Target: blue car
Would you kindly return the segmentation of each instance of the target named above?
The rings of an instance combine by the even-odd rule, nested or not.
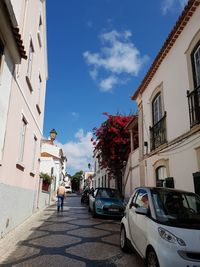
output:
[[[123,200],[120,195],[119,191],[115,189],[102,187],[97,187],[89,196],[89,211],[92,212],[93,217],[102,216],[104,216],[123,217],[124,213],[125,207]]]

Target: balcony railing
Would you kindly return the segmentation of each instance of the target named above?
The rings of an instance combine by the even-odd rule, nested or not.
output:
[[[190,92],[191,91],[187,91],[188,103],[189,109],[190,123],[190,127],[193,127],[195,125],[200,124],[200,87],[199,85],[196,89]]]
[[[152,127],[150,127],[151,150],[153,150],[160,146],[161,145],[165,143],[166,143],[167,139],[166,138],[166,112],[165,112],[163,117]]]

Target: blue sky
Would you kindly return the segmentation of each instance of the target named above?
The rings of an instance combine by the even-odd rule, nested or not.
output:
[[[137,111],[136,105],[131,98],[175,23],[187,0],[155,0],[151,1],[129,0],[62,0],[57,4],[53,1],[47,1],[47,34],[48,56],[48,70],[49,74],[46,93],[44,127],[44,136],[48,137],[50,129],[55,128],[57,132],[57,144],[62,147],[68,161],[67,172],[73,175],[78,170],[87,171],[89,161],[92,165],[92,155],[91,132],[94,127],[98,127],[107,118],[101,113],[106,112],[113,115],[117,113],[128,115]]]

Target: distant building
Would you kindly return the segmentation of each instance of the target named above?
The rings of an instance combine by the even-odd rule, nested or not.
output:
[[[0,3],[0,99],[0,204],[0,231],[2,236],[21,223],[30,216],[38,208],[39,182],[39,172],[40,142],[43,132],[44,107],[47,75],[46,22],[46,8],[44,0],[37,1],[33,0],[26,1],[24,0],[1,0]]]
[[[189,0],[185,8],[159,52],[146,75],[132,98],[137,101],[138,109],[139,152],[135,157],[135,162],[139,162],[139,170],[138,177],[132,177],[135,184],[154,186],[165,186],[192,191],[200,194],[200,90],[200,1],[194,0]]]
[[[93,186],[93,178],[94,172],[92,171],[86,171],[85,173],[84,171],[82,178],[80,182],[80,189],[81,191],[84,190],[85,187],[92,188]]]
[[[94,166],[93,183],[92,181],[94,189],[95,188],[100,187],[117,188],[116,184],[116,180],[109,176],[107,169],[105,168],[100,167],[99,161],[99,157],[98,159],[97,154],[95,150],[94,152],[93,158],[94,160]]]
[[[52,183],[49,188],[49,189],[46,193],[43,187],[43,193],[40,198],[41,203],[44,207],[45,203],[47,203],[46,199],[49,198],[49,194],[51,195],[51,199],[52,201],[55,197],[58,186],[64,182],[65,182],[66,169],[66,165],[67,159],[64,155],[62,149],[60,148],[56,145],[50,140],[42,140],[41,148],[40,167],[40,172],[46,173],[50,176],[52,177]]]

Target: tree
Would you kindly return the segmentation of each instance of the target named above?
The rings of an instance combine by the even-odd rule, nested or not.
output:
[[[122,182],[122,169],[124,166],[124,162],[127,161],[130,150],[130,136],[129,132],[125,127],[130,121],[135,116],[111,115],[107,114],[109,113],[102,113],[107,116],[107,120],[103,122],[99,128],[94,128],[93,131],[94,138],[90,139],[92,141],[99,160],[100,167],[105,168],[108,170],[109,175],[117,179],[118,188],[121,192]]]
[[[72,190],[78,191],[79,189],[80,181],[81,177],[82,179],[83,171],[78,171],[80,172],[77,172],[72,176],[71,177]]]

